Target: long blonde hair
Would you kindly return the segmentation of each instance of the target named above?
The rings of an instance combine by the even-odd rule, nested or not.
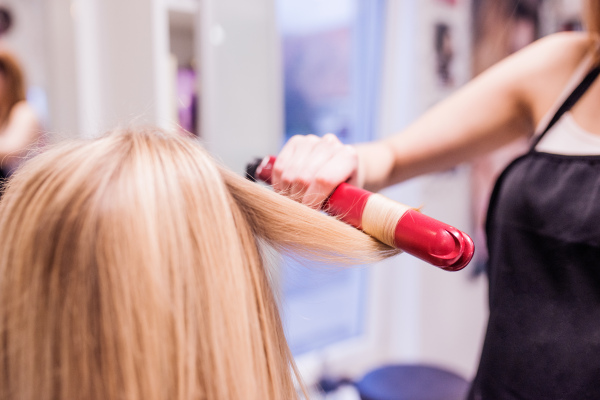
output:
[[[11,179],[0,205],[0,328],[0,398],[29,400],[86,399],[156,400],[161,399],[236,399],[277,400],[298,398],[293,382],[294,363],[283,333],[277,307],[260,250],[259,241],[284,251],[299,251],[316,257],[353,262],[366,262],[393,255],[395,251],[348,226],[250,182],[218,166],[197,143],[154,128],[119,130],[94,140],[65,143],[27,162]]]

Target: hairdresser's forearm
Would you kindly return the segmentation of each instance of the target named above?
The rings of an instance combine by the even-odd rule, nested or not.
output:
[[[454,109],[456,104],[452,104],[449,108],[443,105],[440,110],[433,110],[417,121],[407,129],[381,141],[357,145],[359,164],[358,179],[360,184],[369,190],[376,191],[396,183],[402,182],[423,174],[447,169],[497,148],[517,138],[528,134],[532,129],[532,122],[528,114],[512,110],[505,111],[507,117],[497,120],[493,117],[481,122],[477,117],[471,117]],[[498,110],[500,106],[492,109]]]
[[[565,85],[589,48],[587,35],[573,34],[558,34],[541,40],[507,58],[481,74],[450,97],[434,107],[403,131],[374,144],[360,147],[359,160],[363,175],[362,182],[365,187],[375,190],[422,174],[446,169],[496,149],[517,139],[529,136]]]
[[[422,174],[446,169],[498,148],[520,137],[529,135],[532,131],[535,120],[529,93],[537,91],[537,85],[526,85],[522,82],[532,81],[533,73],[521,65],[528,65],[530,55],[525,53],[506,60],[476,78],[452,96],[431,109],[404,130],[376,143],[359,146],[359,175],[362,174],[361,184],[374,191]]]

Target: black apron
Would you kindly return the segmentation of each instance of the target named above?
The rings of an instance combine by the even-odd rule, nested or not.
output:
[[[491,197],[486,226],[489,251],[490,316],[478,371],[469,394],[469,399],[600,399],[600,155],[586,156],[557,155],[535,151],[538,141],[586,91],[600,72],[596,67],[585,78],[559,109],[544,132],[534,142],[529,152],[513,161],[499,177]]]

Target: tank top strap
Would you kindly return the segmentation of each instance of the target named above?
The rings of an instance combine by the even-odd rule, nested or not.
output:
[[[542,138],[560,119],[566,112],[570,110],[585,93],[593,83],[600,73],[600,65],[592,66],[592,57],[586,57],[575,73],[566,89],[570,89],[573,86],[573,78],[579,78],[575,81],[576,86],[570,92],[566,91],[566,96],[563,94],[555,106],[551,111],[556,110],[553,114],[547,114],[552,116],[548,121],[541,120],[546,123],[538,127],[531,146],[532,151]],[[582,70],[582,66],[587,68]],[[583,79],[580,78],[583,74]]]

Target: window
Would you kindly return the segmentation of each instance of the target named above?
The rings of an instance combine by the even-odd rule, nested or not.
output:
[[[316,134],[335,133],[345,144],[373,139],[379,94],[377,89],[380,73],[383,30],[383,1],[331,0],[324,2],[317,0],[278,0],[277,5],[283,60],[285,141],[295,134]],[[368,271],[363,268],[347,268],[332,266],[313,268],[286,259],[286,266],[283,270],[284,318],[289,343],[295,355],[320,349],[331,344],[359,336],[365,332],[365,311]]]

